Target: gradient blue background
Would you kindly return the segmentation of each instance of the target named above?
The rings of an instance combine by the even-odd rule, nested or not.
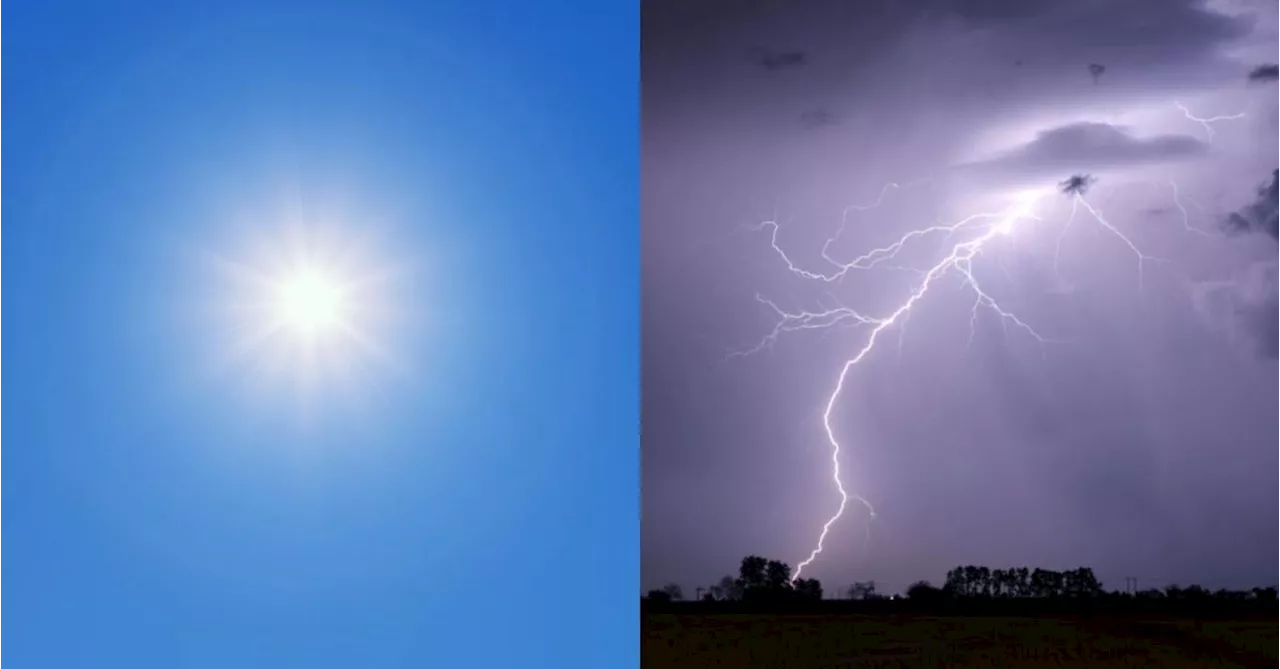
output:
[[[10,3],[5,33],[4,270],[6,307],[3,502],[8,586],[2,639],[11,667],[188,667],[629,666],[638,662],[638,11],[634,3],[460,1],[455,2],[314,4],[310,3]],[[384,389],[364,421],[329,420],[301,433],[268,402],[237,402],[231,386],[192,381],[210,340],[173,312],[206,288],[182,260],[182,245],[227,243],[224,216],[240,203],[270,203],[281,188],[393,213],[396,249],[430,258],[432,282],[410,306],[430,311],[432,326],[403,352],[428,372]]]

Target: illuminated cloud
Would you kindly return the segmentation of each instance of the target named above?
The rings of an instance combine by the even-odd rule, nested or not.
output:
[[[993,178],[1038,176],[1064,172],[1135,166],[1183,160],[1205,154],[1208,146],[1197,139],[1182,135],[1163,135],[1136,137],[1130,129],[1100,122],[1081,122],[1042,131],[1031,141],[986,160],[960,166],[962,170]]]

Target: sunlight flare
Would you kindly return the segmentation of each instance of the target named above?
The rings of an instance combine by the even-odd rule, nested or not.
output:
[[[340,285],[330,277],[315,271],[304,271],[287,277],[279,283],[276,292],[276,305],[278,316],[296,335],[309,336],[326,334],[343,321],[345,306],[345,293]]]
[[[274,378],[309,393],[325,388],[348,391],[354,375],[365,375],[371,365],[393,371],[399,364],[390,354],[394,316],[399,313],[392,279],[403,271],[369,243],[368,238],[334,226],[308,226],[297,223],[269,232],[257,234],[236,252],[213,257],[225,286],[220,309],[223,325],[232,329],[223,343],[228,347],[219,367],[239,367],[261,379]]]

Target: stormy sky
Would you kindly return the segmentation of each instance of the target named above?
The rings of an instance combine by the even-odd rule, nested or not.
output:
[[[916,289],[925,270],[965,237],[921,236],[891,263],[828,284],[791,274],[761,221],[778,221],[777,243],[798,267],[831,272],[826,255],[846,261],[916,229],[1003,207],[1032,191],[1036,217],[986,247],[972,269],[991,297],[1049,341],[1043,343],[982,307],[954,273],[938,282],[850,374],[832,415],[846,487],[875,504],[875,519],[855,503],[832,529],[825,550],[806,571],[832,592],[866,579],[894,592],[919,579],[940,580],[955,565],[1091,567],[1108,587],[1199,583],[1212,588],[1274,584],[1277,560],[1277,372],[1276,239],[1277,95],[1274,71],[1277,20],[1275,2],[967,0],[801,0],[644,0],[642,14],[642,587],[678,582],[688,592],[730,573],[751,552],[795,564],[807,556],[838,502],[821,414],[844,362],[867,344],[869,326],[788,332],[754,355],[725,357],[758,344],[779,320],[759,296],[792,313],[842,306],[885,317]],[[1053,186],[1078,172],[1097,177],[1085,197],[1139,252],[1078,209]]]

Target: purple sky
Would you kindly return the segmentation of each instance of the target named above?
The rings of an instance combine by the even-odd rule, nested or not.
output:
[[[758,354],[724,359],[763,340],[779,321],[757,295],[792,313],[844,306],[874,317],[887,316],[919,286],[921,275],[966,235],[920,237],[889,266],[851,272],[839,283],[806,280],[790,272],[760,222],[779,220],[778,245],[804,270],[834,272],[821,253],[849,205],[880,207],[853,211],[828,255],[846,261],[916,229],[1006,207],[1020,194],[1086,171],[1099,179],[1084,198],[1151,260],[1145,261],[1081,210],[1064,234],[1072,201],[1051,191],[1034,202],[1035,219],[985,246],[972,271],[992,298],[1052,342],[1044,344],[981,307],[969,342],[974,296],[954,272],[941,279],[851,372],[832,416],[847,488],[876,505],[876,519],[852,503],[805,574],[820,578],[830,593],[862,579],[893,592],[920,578],[938,581],[954,565],[1091,567],[1110,588],[1136,576],[1141,588],[1195,582],[1214,588],[1274,584],[1277,572],[1277,375],[1275,191],[1258,203],[1277,166],[1277,93],[1275,81],[1249,81],[1250,71],[1277,58],[1275,2],[1197,4],[1178,0],[1051,2],[1039,0],[696,1],[644,0],[642,45],[643,455],[642,584],[646,589],[677,581],[689,592],[730,573],[749,552],[798,564],[839,502],[820,415],[845,361],[866,345],[871,326],[789,332]],[[1244,217],[1245,231],[1224,234],[1233,211]],[[1205,117],[1245,115],[1205,126],[1185,116]],[[1095,84],[1088,64],[1106,65]]]

